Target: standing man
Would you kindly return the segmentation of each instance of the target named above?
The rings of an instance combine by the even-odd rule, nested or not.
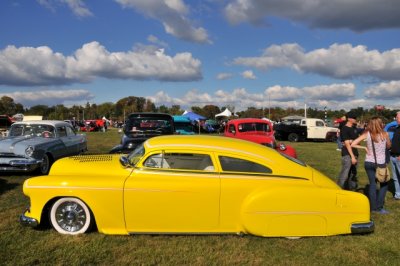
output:
[[[356,148],[352,148],[351,145],[352,141],[358,137],[357,127],[353,126],[357,124],[356,117],[355,113],[349,112],[346,116],[347,120],[345,125],[341,128],[341,137],[344,144],[341,151],[341,171],[340,171],[337,183],[341,188],[349,190],[355,190],[357,187],[357,181],[352,179],[349,174],[350,170],[352,166],[357,168],[358,151]]]
[[[390,153],[390,158],[392,169],[392,177],[394,185],[395,191],[394,195],[394,199],[399,200],[400,200],[400,186],[399,182],[400,178],[400,111],[398,111],[396,115],[396,117],[397,127],[394,129],[392,139],[392,145]]]

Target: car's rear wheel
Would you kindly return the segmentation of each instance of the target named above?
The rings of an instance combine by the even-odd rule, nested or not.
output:
[[[57,199],[57,201],[52,205],[50,212],[50,221],[55,230],[62,234],[66,234],[71,235],[81,234],[87,232],[90,228],[93,220],[89,209],[86,204],[82,201],[76,198],[68,197]]]
[[[42,163],[40,165],[39,170],[40,174],[45,175],[47,175],[49,172],[52,162],[52,160],[48,154],[44,154],[42,161]]]
[[[294,133],[290,133],[288,136],[288,140],[291,142],[297,142],[299,141],[299,137],[298,134]]]

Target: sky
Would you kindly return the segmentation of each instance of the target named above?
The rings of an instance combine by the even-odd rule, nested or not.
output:
[[[0,5],[0,96],[8,96],[28,108],[38,104],[51,105],[63,104],[67,106],[115,102],[127,96],[146,97],[158,105],[180,105],[182,109],[209,104],[234,107],[235,111],[245,110],[249,107],[262,108],[276,107],[301,109],[305,107],[347,111],[356,107],[371,108],[379,104],[391,109],[400,109],[400,0],[208,0],[1,0]]]

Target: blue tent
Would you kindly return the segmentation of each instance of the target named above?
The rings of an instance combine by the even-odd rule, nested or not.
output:
[[[206,120],[206,118],[193,112],[187,112],[182,115],[185,116],[186,116],[192,121]]]

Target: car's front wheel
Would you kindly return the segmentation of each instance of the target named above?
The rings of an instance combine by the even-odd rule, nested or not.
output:
[[[70,197],[65,197],[57,200],[52,206],[50,212],[50,221],[55,230],[62,234],[66,234],[71,235],[81,234],[86,232],[90,229],[92,222],[92,217],[89,209],[85,203],[79,199]]]
[[[48,154],[44,154],[42,161],[39,168],[40,174],[45,175],[47,175],[49,172],[52,162],[52,160]]]
[[[299,141],[299,137],[298,134],[294,133],[290,133],[288,136],[288,140],[291,142],[297,142]]]

